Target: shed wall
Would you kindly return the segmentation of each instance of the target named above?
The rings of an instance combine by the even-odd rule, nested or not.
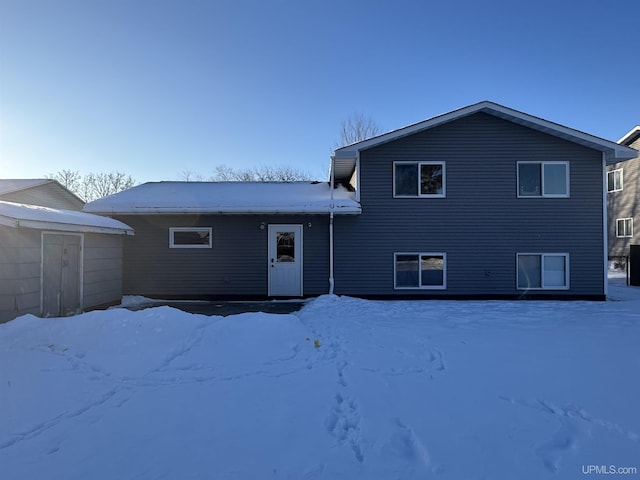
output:
[[[40,311],[41,244],[40,231],[34,230],[12,228],[0,225],[0,323],[8,321],[20,315],[29,314],[39,315]]]
[[[360,163],[360,193],[362,215],[336,219],[335,274],[335,292],[341,294],[380,296],[408,295],[433,296],[518,296],[524,293],[516,287],[516,253],[570,253],[570,291],[530,291],[531,295],[604,295],[603,254],[602,158],[600,152],[482,113],[477,114],[361,152]],[[394,252],[443,252],[447,254],[447,290],[394,290]],[[393,161],[446,161],[446,198],[393,198]],[[570,198],[517,198],[517,161],[570,161]]]

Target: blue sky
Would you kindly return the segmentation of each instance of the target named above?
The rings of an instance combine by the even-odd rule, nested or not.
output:
[[[139,181],[175,180],[185,168],[208,177],[218,163],[232,166],[291,165],[321,177],[339,133],[340,123],[357,111],[373,118],[386,132],[485,99],[614,141],[640,122],[640,64],[637,59],[639,13],[637,0],[521,1],[343,1],[57,0],[0,0],[0,178],[35,178],[64,169],[92,172],[123,171]]]

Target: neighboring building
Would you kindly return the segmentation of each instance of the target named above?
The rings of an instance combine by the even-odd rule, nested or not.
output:
[[[618,162],[607,166],[607,191],[609,253],[609,259],[625,265],[630,249],[630,245],[640,245],[640,158],[637,154],[634,158]],[[640,150],[640,126],[637,126],[619,140],[618,144]]]
[[[134,234],[130,227],[114,220],[69,209],[64,209],[4,201],[7,195],[16,200],[27,200],[76,208],[79,200],[55,181],[32,181],[0,180],[0,270],[0,324],[21,315],[30,314],[47,317],[72,315],[83,310],[120,303],[122,295],[122,236]]]
[[[331,183],[150,183],[87,204],[84,211],[112,216],[134,227],[137,235],[125,243],[125,293],[165,297],[244,297],[314,296],[326,292],[373,298],[528,298],[605,299],[606,293],[606,191],[604,187],[605,164],[632,158],[637,153],[630,148],[490,102],[482,102],[364,141],[337,149],[332,159]]]
[[[55,180],[49,179],[0,179],[0,201],[5,201],[61,209],[81,211],[85,202]]]

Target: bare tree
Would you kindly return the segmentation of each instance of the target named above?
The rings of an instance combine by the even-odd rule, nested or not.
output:
[[[178,180],[180,181],[193,182],[197,182],[204,181],[204,177],[200,174],[196,172],[194,172],[189,169],[186,169],[182,170],[178,175]]]
[[[52,174],[45,175],[45,179],[46,178],[58,181],[62,185],[69,190],[77,194],[81,190],[82,178],[81,174],[76,170],[69,170],[65,169]]]
[[[289,166],[281,166],[275,167],[266,165],[259,167],[240,169],[235,169],[226,165],[222,164],[216,166],[214,170],[214,174],[210,179],[214,181],[247,181],[259,182],[282,181],[286,182],[301,181],[308,181],[312,180],[311,175],[306,171]]]
[[[360,112],[356,112],[347,119],[341,122],[340,135],[340,140],[333,147],[338,148],[368,139],[377,135],[381,132],[381,129],[372,117],[366,116]]]
[[[78,196],[88,202],[109,195],[125,190],[134,186],[136,182],[131,176],[121,172],[99,173],[89,173],[83,176],[78,171],[62,170],[53,174],[47,175],[46,178],[55,179]]]

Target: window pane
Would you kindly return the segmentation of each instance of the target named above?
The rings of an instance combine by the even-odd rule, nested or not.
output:
[[[567,194],[567,164],[544,164],[544,195],[563,195]]]
[[[395,172],[395,195],[418,196],[418,190],[417,164],[394,164]]]
[[[276,256],[277,262],[295,262],[295,232],[279,232],[276,234],[277,250],[277,254]]]
[[[420,176],[421,194],[429,194],[434,195],[443,193],[443,170],[444,166],[439,164],[429,165],[422,164],[420,171]]]
[[[396,287],[419,287],[418,262],[418,255],[396,255]]]
[[[187,231],[173,231],[173,245],[210,245],[210,230],[189,230]]]
[[[566,279],[565,256],[552,256],[546,255],[544,258],[544,287],[551,287],[555,286],[559,287],[563,287],[567,285]]]
[[[542,285],[541,280],[541,255],[518,255],[518,288],[541,288]]]
[[[524,196],[541,196],[541,164],[531,163],[523,163],[518,165],[519,189],[519,195]]]
[[[427,256],[423,255],[421,258],[421,286],[440,286],[444,285],[444,260],[443,256]]]
[[[607,191],[611,191],[615,190],[615,182],[614,184],[615,172],[613,171],[607,173]]]

